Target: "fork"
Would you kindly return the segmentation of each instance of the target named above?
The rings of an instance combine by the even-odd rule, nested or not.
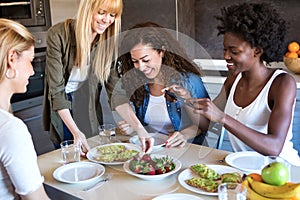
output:
[[[186,99],[183,98],[179,96],[174,93],[169,91],[170,90],[165,90],[165,93],[170,97],[175,100],[180,102],[192,108],[194,108],[193,104],[191,102],[187,102]]]
[[[83,191],[88,191],[98,186],[103,182],[107,182],[112,178],[113,174],[111,173],[109,173],[106,177],[100,180],[95,183],[92,184],[83,189]]]

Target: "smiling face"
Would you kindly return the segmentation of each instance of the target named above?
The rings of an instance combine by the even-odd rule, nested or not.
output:
[[[30,76],[34,75],[34,71],[33,69],[32,62],[34,58],[34,48],[33,46],[29,49],[24,51],[17,55],[17,53],[15,52],[13,53],[15,57],[14,62],[13,60],[12,66],[14,66],[15,70],[17,73],[14,83],[14,93],[25,93],[27,90],[27,86],[29,82],[28,80]]]
[[[157,78],[160,73],[161,65],[162,65],[163,51],[159,52],[150,45],[141,44],[141,43],[136,45],[132,48],[130,52],[132,61],[134,65],[134,67],[144,73],[145,76],[149,79],[153,79]]]
[[[248,70],[251,66],[259,61],[259,56],[254,51],[258,49],[254,47],[252,48],[250,44],[241,38],[234,34],[229,32],[228,32],[224,34],[224,58],[228,64],[227,66],[229,70],[237,70],[241,72],[244,71]]]
[[[92,33],[101,34],[115,21],[116,15],[115,13],[110,13],[105,10],[101,9],[100,9],[93,15],[92,24]]]

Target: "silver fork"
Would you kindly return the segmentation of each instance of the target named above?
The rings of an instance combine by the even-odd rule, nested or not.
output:
[[[98,181],[97,182],[90,185],[83,189],[83,191],[88,191],[98,186],[103,182],[107,182],[112,178],[113,174],[111,173],[110,173],[102,179]]]

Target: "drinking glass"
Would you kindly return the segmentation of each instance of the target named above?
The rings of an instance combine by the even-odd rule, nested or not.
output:
[[[113,124],[102,124],[104,125],[100,125],[98,129],[99,131],[100,143],[101,145],[106,144],[112,143],[116,142],[116,126]]]
[[[239,183],[223,183],[218,186],[218,200],[246,200],[246,198],[247,188],[243,185]]]
[[[61,145],[61,152],[64,165],[65,164],[71,163],[74,162],[79,162],[80,160],[80,149],[81,147],[80,142],[75,143],[74,140],[68,140],[61,142],[60,147]]]

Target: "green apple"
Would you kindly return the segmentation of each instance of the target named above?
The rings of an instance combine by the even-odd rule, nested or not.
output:
[[[288,181],[289,177],[289,171],[285,164],[280,162],[274,162],[267,165],[262,169],[261,176],[264,182],[269,184],[279,186],[283,185]]]

